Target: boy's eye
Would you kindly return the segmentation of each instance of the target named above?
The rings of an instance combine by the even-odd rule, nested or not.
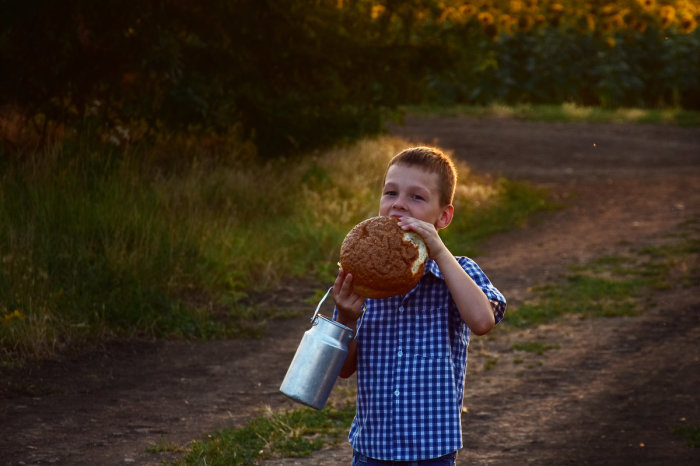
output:
[[[395,191],[387,190],[389,191],[385,191],[384,194],[385,195],[391,196],[395,196],[396,194],[396,192]]]
[[[423,200],[425,199],[421,196],[416,194],[411,197],[415,200]]]

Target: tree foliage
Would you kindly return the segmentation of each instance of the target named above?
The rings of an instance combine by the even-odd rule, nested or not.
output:
[[[20,113],[45,133],[52,121],[71,126],[90,120],[101,128],[128,127],[133,136],[167,130],[188,130],[225,131],[238,124],[265,154],[275,154],[313,147],[342,138],[379,130],[382,115],[420,88],[426,69],[441,67],[439,50],[423,42],[409,43],[403,34],[386,35],[386,24],[373,20],[366,4],[357,3],[354,8],[339,8],[335,2],[322,1],[222,0],[103,0],[4,0],[0,51],[1,68],[14,71],[0,77],[0,102]]]

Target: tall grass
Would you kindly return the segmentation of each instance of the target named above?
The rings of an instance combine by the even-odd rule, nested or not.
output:
[[[135,335],[206,338],[229,336],[239,331],[241,319],[250,314],[240,299],[251,291],[267,289],[286,277],[311,277],[321,282],[334,279],[339,246],[348,230],[359,221],[378,212],[378,196],[387,160],[408,144],[403,140],[386,137],[366,140],[294,160],[260,161],[242,152],[212,159],[195,152],[170,154],[169,164],[151,150],[134,149],[125,155],[97,145],[67,145],[23,156],[0,167],[0,333],[0,352],[6,358],[43,357],[110,335]],[[494,230],[510,228],[530,212],[544,207],[545,194],[524,185],[478,178],[461,165],[462,179],[456,203],[466,219],[451,226],[447,238],[457,254],[469,254],[480,239]]]

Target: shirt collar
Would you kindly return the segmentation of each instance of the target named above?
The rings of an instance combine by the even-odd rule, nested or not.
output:
[[[438,267],[437,263],[432,259],[427,259],[426,263],[425,264],[425,268],[424,275],[429,273],[433,275],[439,279],[444,280],[444,278]]]

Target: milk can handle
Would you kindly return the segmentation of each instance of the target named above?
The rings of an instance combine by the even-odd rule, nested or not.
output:
[[[322,305],[323,304],[333,288],[333,285],[327,291],[319,303],[311,319],[311,323],[314,324],[317,316]],[[363,317],[367,307],[365,302],[362,307],[362,315],[361,315],[356,329],[353,338],[356,338],[362,323]]]
[[[331,286],[327,291],[317,306],[317,307],[311,320],[312,325],[315,321],[321,307],[324,302],[330,293],[330,291],[334,288]]]

